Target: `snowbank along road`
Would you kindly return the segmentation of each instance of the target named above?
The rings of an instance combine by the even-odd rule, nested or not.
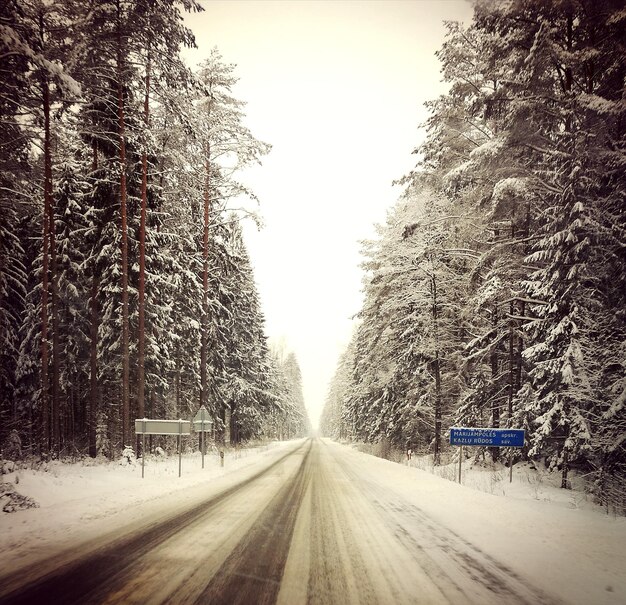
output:
[[[0,603],[138,603],[190,603],[241,604],[264,603],[326,603],[515,604],[555,604],[560,602],[452,531],[437,523],[416,505],[376,480],[366,467],[349,463],[344,448],[318,439],[301,442],[254,476],[192,507],[159,517],[147,527],[127,528],[92,551],[46,562],[1,579]]]

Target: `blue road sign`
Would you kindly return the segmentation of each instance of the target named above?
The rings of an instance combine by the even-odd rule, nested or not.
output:
[[[476,428],[454,427],[450,429],[450,445],[469,446],[502,447],[524,447],[524,441],[525,431],[517,429],[483,428]]]

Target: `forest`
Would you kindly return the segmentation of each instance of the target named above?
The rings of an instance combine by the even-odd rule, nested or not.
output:
[[[626,10],[621,0],[516,0],[512,2],[476,2],[471,24],[447,23],[447,36],[438,54],[448,92],[430,102],[424,142],[417,147],[415,171],[399,180],[404,192],[373,239],[363,243],[364,297],[357,325],[331,382],[321,422],[322,433],[333,438],[377,443],[432,456],[433,464],[447,463],[460,454],[446,442],[450,426],[524,428],[527,446],[513,451],[516,460],[532,460],[560,473],[561,487],[568,489],[572,470],[582,473],[599,500],[626,503],[626,108]],[[493,462],[508,461],[507,450],[481,450]]]
[[[256,196],[237,180],[240,171],[269,153],[270,145],[256,139],[245,125],[244,103],[233,96],[234,66],[224,62],[217,48],[195,72],[181,60],[181,49],[195,46],[194,34],[184,25],[183,13],[203,10],[194,0],[0,0],[0,445],[18,437],[24,454],[46,457],[117,456],[125,446],[135,446],[134,418],[191,418],[202,404],[212,413],[217,439],[235,444],[255,438],[287,438],[306,434],[308,427],[298,362],[293,353],[269,350],[252,268],[242,236],[241,220],[255,218],[241,208],[243,197],[256,202]]]

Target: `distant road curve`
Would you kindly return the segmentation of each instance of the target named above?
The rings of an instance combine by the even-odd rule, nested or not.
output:
[[[164,518],[145,529],[121,535],[85,557],[67,562],[41,577],[39,564],[6,582],[10,592],[0,585],[0,603],[23,604],[232,604],[377,603],[385,605],[405,603],[429,605],[550,604],[558,603],[451,531],[437,524],[416,506],[377,483],[375,477],[346,463],[339,446],[319,440],[307,440],[258,474],[192,508]]]

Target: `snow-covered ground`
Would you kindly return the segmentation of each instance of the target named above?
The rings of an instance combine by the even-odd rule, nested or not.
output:
[[[543,501],[566,508],[591,510],[600,513],[608,513],[595,502],[593,495],[585,491],[586,485],[584,480],[574,472],[570,472],[570,483],[573,489],[565,490],[560,488],[561,476],[559,472],[550,472],[541,466],[526,462],[514,464],[512,482],[510,482],[510,469],[501,463],[495,464],[472,458],[463,461],[461,473],[461,481],[463,486],[490,494],[518,499]],[[427,471],[450,481],[458,482],[458,462],[433,467],[431,455],[412,459],[409,464],[411,467]],[[608,514],[614,514],[613,509],[609,509]]]
[[[36,470],[27,468],[2,476],[3,481],[13,483],[20,494],[33,498],[40,507],[8,513],[0,512],[0,570],[3,575],[74,544],[80,544],[118,527],[131,524],[154,511],[168,508],[175,509],[214,492],[227,489],[283,454],[286,449],[294,446],[294,442],[272,442],[262,446],[226,451],[223,468],[216,452],[205,456],[205,466],[203,470],[200,452],[182,456],[182,474],[179,478],[179,456],[146,458],[143,480],[140,461],[130,465],[117,462],[98,462],[88,459],[82,463],[69,464],[53,461]]]
[[[433,519],[501,562],[549,593],[557,595],[565,602],[583,605],[626,604],[626,518],[608,515],[583,492],[559,489],[555,476],[527,465],[514,466],[513,483],[509,483],[509,471],[505,468],[490,469],[465,461],[462,471],[462,486],[454,482],[458,472],[458,464],[451,464],[434,470],[428,458],[412,458],[410,467],[365,454],[344,446],[357,469],[371,473],[378,482],[413,502]]]
[[[576,509],[584,509],[615,516],[617,511],[610,504],[608,510],[601,507],[590,492],[588,482],[574,470],[570,471],[568,480],[572,489],[564,490],[560,488],[561,478],[560,472],[551,472],[540,464],[528,462],[519,462],[514,465],[511,483],[509,467],[502,463],[494,464],[481,457],[471,456],[463,459],[461,477],[463,486],[490,494],[525,500],[538,500],[548,502],[561,507]],[[413,455],[408,463],[403,453],[394,452],[390,457],[394,462],[425,471],[452,482],[458,482],[459,467],[456,453],[448,454],[449,463],[444,462],[438,466],[434,466],[432,455],[419,456]],[[360,443],[343,443],[364,453],[379,455],[375,448],[368,444]]]
[[[551,485],[547,477],[534,478],[537,471],[519,465],[509,485],[507,471],[464,467],[464,486],[446,479],[454,478],[455,465],[437,472],[453,475],[446,478],[412,466],[390,462],[326,440],[313,448],[315,455],[304,468],[301,480],[304,497],[295,525],[281,590],[282,602],[298,603],[298,593],[306,603],[307,590],[323,581],[314,572],[330,557],[343,555],[344,568],[364,572],[367,579],[386,562],[388,570],[404,569],[406,587],[412,586],[416,577],[440,566],[447,582],[457,582],[469,596],[476,587],[497,600],[509,587],[529,596],[522,602],[544,603],[537,595],[545,595],[552,604],[617,605],[626,602],[626,518],[607,515],[580,492],[567,492]],[[161,519],[247,480],[299,445],[303,442],[273,443],[265,447],[228,453],[222,469],[216,455],[206,457],[203,471],[199,454],[183,457],[183,476],[178,478],[178,457],[148,461],[142,481],[141,466],[50,464],[46,470],[20,470],[18,491],[39,501],[40,508],[0,514],[0,575],[6,577],[19,568],[44,558],[76,556],[115,537],[115,530],[149,525],[152,517]],[[240,504],[261,512],[289,475],[280,465],[273,474],[266,474],[262,485],[252,482]],[[238,535],[232,538],[236,543],[255,522],[247,508]],[[224,524],[235,512],[231,502],[225,503]],[[329,590],[340,590],[343,583],[327,578]],[[352,597],[359,595],[360,586],[355,575]],[[483,583],[496,582],[494,590]],[[3,479],[15,482],[15,474]],[[372,591],[380,588],[372,579]],[[412,464],[427,464],[415,458]]]

